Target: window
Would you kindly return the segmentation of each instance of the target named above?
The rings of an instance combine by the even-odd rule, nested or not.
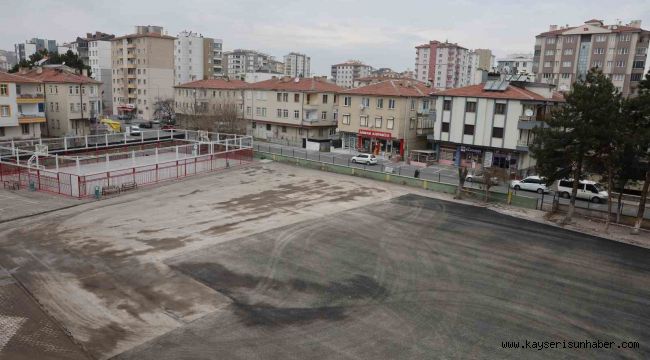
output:
[[[642,60],[637,60],[633,62],[633,68],[638,69],[644,69],[645,65],[645,62]]]
[[[265,107],[261,109],[261,115],[264,117],[268,116],[267,115],[267,107],[266,109]],[[146,105],[146,101],[145,99],[145,103]]]
[[[328,102],[328,96],[327,94],[323,94],[322,97],[322,102],[323,104],[327,104]]]
[[[639,55],[645,55],[647,51],[647,48],[637,48],[636,54]]]
[[[368,116],[360,116],[360,126],[363,127],[367,127],[368,125]]]
[[[416,122],[415,118],[410,118],[409,121],[409,129],[414,130],[416,126]]]
[[[625,65],[625,61],[616,61],[616,67],[624,67]]]
[[[74,112],[75,110],[74,103],[70,103],[70,112]]]
[[[630,41],[631,37],[630,34],[622,34],[621,36],[620,34],[620,38],[619,41]]]
[[[640,81],[642,79],[642,75],[644,74],[638,73],[633,73],[632,75],[631,73],[630,80],[633,81]]]
[[[30,124],[22,124],[21,126],[22,134],[24,135],[28,135],[30,132]]]
[[[378,109],[382,109],[383,107],[383,98],[377,98],[376,103],[376,105]]]
[[[566,61],[562,62],[562,67],[571,67],[572,64],[571,61]]]
[[[466,103],[465,110],[466,112],[475,113],[476,111],[476,102],[471,101],[467,101]]]
[[[248,106],[247,105],[246,111],[247,115],[251,115],[252,113],[252,107]]]
[[[284,118],[288,118],[289,117],[289,113],[288,109],[284,109],[283,112],[283,116]]]
[[[298,110],[294,110],[294,117],[295,119],[299,119],[300,117],[300,111]]]
[[[260,107],[256,107],[256,116],[260,116],[261,114],[261,109]]]
[[[11,112],[10,107],[9,105],[0,105],[0,117],[7,117],[11,116]]]
[[[266,129],[267,131],[271,131],[272,129],[272,125],[270,124],[266,124]]]
[[[605,42],[606,40],[606,36],[604,35],[597,35],[595,39],[596,42]]]
[[[475,127],[474,125],[466,124],[464,126],[464,134],[467,135],[474,135],[474,131]]]
[[[611,69],[613,62],[611,61],[607,61],[606,66],[607,69]]]
[[[545,50],[545,56],[553,56],[555,55],[555,51],[553,50],[552,50],[548,49],[550,50]]]
[[[443,100],[443,110],[445,110],[450,111],[451,109],[452,101],[450,100]]]
[[[9,91],[8,84],[0,84],[0,96],[7,96],[9,95]]]
[[[562,73],[561,75],[562,79],[570,79],[571,75],[570,73]]]
[[[429,100],[425,99],[423,99],[422,102],[422,109],[424,110],[428,110],[429,106]]]
[[[566,55],[573,55],[573,51],[574,52],[572,48],[567,48],[569,49],[564,49],[563,54]]]
[[[370,103],[370,99],[366,97],[363,97],[361,100],[361,105],[366,108],[368,108]]]
[[[554,38],[547,38],[546,41],[547,44],[555,44],[556,42],[556,38],[552,37]]]
[[[350,123],[350,115],[348,114],[344,114],[342,117],[342,124],[349,125]]]
[[[395,99],[389,99],[388,102],[388,109],[395,109]]]
[[[571,36],[567,36],[564,38],[564,42],[567,43],[573,43],[575,38],[576,37]]]
[[[285,133],[287,132],[287,127],[286,126],[282,126],[282,132]]]
[[[594,52],[592,53],[597,54],[603,54],[605,53],[605,49],[603,48],[594,48]]]
[[[327,113],[326,111],[322,111],[321,115],[321,119],[323,120],[327,120]]]
[[[492,137],[495,138],[503,138],[503,127],[493,127],[492,132]]]
[[[618,54],[627,54],[629,53],[629,49],[627,48],[619,48],[618,50]]]
[[[623,74],[616,74],[612,75],[612,80],[615,81],[623,81],[625,77],[625,75]]]
[[[550,61],[545,61],[543,65],[545,67],[552,67],[552,65]]]
[[[592,67],[597,68],[601,68],[603,63],[601,62],[603,61],[593,61],[592,63]]]
[[[252,122],[252,129],[256,129],[256,123],[254,122]]]
[[[5,129],[4,127],[0,127],[0,137],[4,137],[5,135]]]
[[[376,117],[375,120],[374,127],[377,128],[381,128],[382,126],[382,118],[380,117]]]
[[[506,104],[502,103],[496,103],[495,106],[495,114],[504,115],[506,112]]]
[[[441,132],[447,132],[448,134],[450,127],[450,123],[448,122],[442,122],[441,125]]]
[[[351,97],[347,96],[345,97],[344,98],[344,106],[348,107],[351,106]]]
[[[282,102],[282,93],[278,93],[276,94],[277,98],[277,102]]]
[[[288,102],[288,93],[283,93],[283,102]]]
[[[386,126],[387,124],[387,129],[391,129],[391,131],[394,127],[394,118],[388,118],[387,121]]]
[[[300,94],[296,93],[295,95],[294,93],[294,102],[296,102],[296,103],[300,101]]]

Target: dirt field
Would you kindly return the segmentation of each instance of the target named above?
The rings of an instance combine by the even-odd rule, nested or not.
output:
[[[97,358],[152,359],[321,359],[524,358],[571,357],[608,358],[615,356],[649,358],[650,251],[498,214],[484,209],[409,194],[410,188],[272,163],[194,178],[27,219],[0,224],[0,262],[89,356]],[[501,341],[528,340],[575,340],[640,341],[640,350],[501,350]]]

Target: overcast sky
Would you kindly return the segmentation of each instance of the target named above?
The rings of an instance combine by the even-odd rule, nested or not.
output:
[[[87,32],[101,31],[121,35],[133,32],[134,25],[160,25],[172,36],[183,30],[193,30],[206,36],[224,39],[224,49],[249,48],[266,52],[279,58],[291,51],[304,52],[312,58],[312,73],[329,76],[329,65],[351,59],[359,59],[375,67],[390,67],[398,71],[414,68],[415,46],[433,39],[458,43],[467,48],[490,48],[497,57],[514,52],[532,52],[535,35],[548,29],[549,24],[577,25],[591,18],[603,19],[607,23],[613,23],[619,19],[625,23],[633,19],[641,19],[643,28],[650,29],[650,0],[593,0],[589,1],[553,0],[532,2],[495,0],[491,1],[465,0],[444,1],[378,0],[371,1],[249,0],[224,1],[192,0],[171,1],[127,0],[95,1],[83,0],[0,0],[0,49],[13,50],[13,44],[34,37],[54,39],[61,43],[71,41]]]

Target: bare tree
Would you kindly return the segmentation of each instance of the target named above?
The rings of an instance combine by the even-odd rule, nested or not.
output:
[[[154,104],[154,118],[163,122],[172,123],[174,122],[175,118],[174,103],[174,99],[158,99]]]
[[[484,201],[487,202],[489,201],[489,196],[490,188],[495,185],[498,185],[499,181],[506,181],[507,173],[504,169],[496,167],[483,168],[484,183],[483,186],[484,186],[485,194]]]
[[[462,197],[462,193],[466,177],[468,173],[468,168],[466,167],[460,167],[458,168],[459,184],[457,188],[456,193],[454,197],[456,199],[461,199]]]

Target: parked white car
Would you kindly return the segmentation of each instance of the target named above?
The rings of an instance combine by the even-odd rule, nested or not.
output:
[[[590,201],[597,203],[606,202],[608,199],[608,192],[604,190],[601,184],[592,181],[584,180],[580,180],[577,193],[576,198]],[[570,198],[571,196],[573,184],[573,180],[565,179],[557,182],[557,190],[559,195],[565,198]]]
[[[139,125],[131,125],[127,127],[127,132],[128,130],[129,135],[134,136],[140,136],[141,132],[141,129]]]
[[[353,163],[357,163],[369,165],[373,165],[377,164],[377,158],[372,154],[363,154],[363,153],[355,156],[351,158],[351,162]]]
[[[538,176],[530,176],[520,180],[515,180],[511,181],[511,187],[517,191],[521,190],[534,191],[540,194],[544,193],[548,193],[549,191],[548,187],[546,186],[545,179]]]
[[[473,183],[471,182],[477,183],[481,183],[485,184],[486,183],[485,174],[483,173],[478,173],[474,174],[468,174],[466,177],[466,182]],[[499,179],[496,177],[492,177],[490,180],[491,185],[499,185]]]

